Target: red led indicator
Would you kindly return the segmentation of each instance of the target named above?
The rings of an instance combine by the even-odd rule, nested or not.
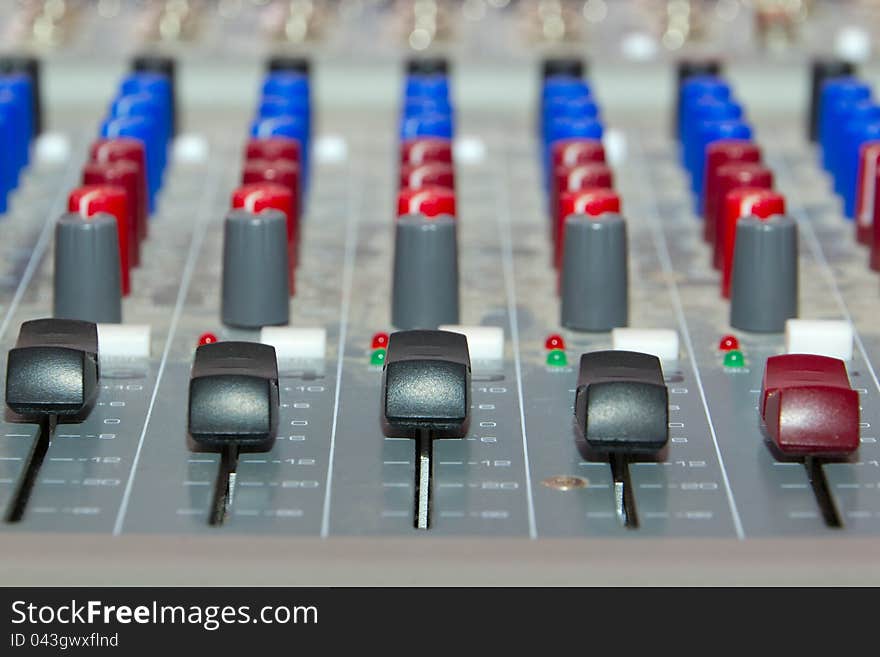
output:
[[[371,346],[372,349],[382,349],[387,348],[389,338],[388,334],[383,332],[378,332],[372,337]]]
[[[199,346],[216,343],[218,339],[216,335],[209,332],[207,332],[202,334],[199,338],[198,343]]]
[[[726,335],[721,338],[719,345],[719,350],[726,351],[737,350],[740,348],[739,343],[736,337],[732,335]]]
[[[547,337],[545,343],[545,349],[550,350],[565,350],[565,343],[562,337],[558,334],[554,334]]]

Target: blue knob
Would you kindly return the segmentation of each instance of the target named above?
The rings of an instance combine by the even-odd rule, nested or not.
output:
[[[592,94],[589,84],[580,78],[564,75],[556,75],[545,78],[542,89],[542,100],[545,101],[552,97],[564,96],[566,97],[591,96]]]
[[[702,180],[701,168],[703,161],[702,157],[704,147],[700,143],[700,131],[704,122],[721,121],[740,121],[743,115],[742,108],[739,104],[729,101],[723,101],[711,96],[702,96],[690,104],[686,109],[686,116],[682,128],[682,153],[686,169],[690,172],[693,186]],[[694,192],[702,187],[693,187]]]
[[[427,96],[442,99],[448,99],[450,95],[449,92],[449,82],[447,76],[440,74],[423,74],[419,75],[410,75],[406,78],[404,95],[405,97],[422,96]]]
[[[682,135],[688,106],[696,99],[709,94],[721,100],[729,100],[731,96],[731,88],[721,77],[700,75],[691,77],[685,80],[679,88],[679,101],[678,134]]]
[[[173,134],[175,123],[175,107],[172,81],[168,76],[160,73],[146,72],[141,72],[128,75],[120,83],[120,95],[147,93],[151,94],[161,100],[167,114],[167,125],[171,127],[169,134]]]
[[[453,115],[453,107],[447,98],[439,98],[431,96],[411,96],[405,98],[402,108],[401,115],[404,118],[415,116],[428,113]]]
[[[549,146],[556,141],[563,139],[576,138],[601,139],[603,134],[603,128],[601,123],[595,119],[589,117],[585,118],[557,117],[548,122],[545,144]]]
[[[862,119],[851,121],[847,124],[844,131],[843,142],[839,152],[839,170],[836,179],[844,204],[844,215],[851,220],[855,215],[856,197],[858,181],[858,175],[861,146],[865,143],[880,140],[880,120]]]
[[[34,103],[33,80],[28,74],[10,74],[8,75],[0,76],[0,90],[8,90],[23,104],[26,109],[26,119],[28,143],[36,133],[36,127],[33,120],[34,112]]]
[[[738,120],[709,120],[701,123],[691,145],[692,171],[692,188],[695,194],[695,209],[699,217],[704,215],[703,183],[705,175],[706,150],[711,143],[722,140],[751,140],[753,136],[752,130],[746,122]]]
[[[123,137],[128,137],[140,140],[144,144],[148,190],[149,209],[151,213],[155,211],[155,198],[160,186],[161,176],[158,153],[160,146],[159,128],[154,118],[147,116],[129,116],[125,117],[109,118],[101,125],[101,136],[106,138]]]
[[[452,118],[449,114],[433,113],[426,113],[410,117],[406,117],[401,123],[400,136],[400,140],[407,140],[419,137],[435,137],[451,139],[453,135],[453,123]]]
[[[834,189],[837,194],[843,195],[846,188],[845,171],[849,156],[846,146],[853,127],[861,123],[880,121],[880,106],[876,105],[870,100],[837,102],[833,105],[832,110],[836,112],[839,122],[829,126],[828,143],[827,152],[823,152],[823,157],[827,156],[829,166],[828,171],[832,176],[834,184]]]
[[[7,208],[8,195],[13,187],[12,182],[14,178],[15,162],[15,154],[11,148],[0,148],[0,214],[5,213]],[[15,124],[13,119],[5,113],[0,110],[0,144],[12,144],[15,132]]]
[[[290,71],[268,73],[264,78],[262,88],[262,96],[281,96],[289,98],[302,98],[310,103],[310,85],[308,76],[301,73]]]
[[[28,159],[29,137],[27,130],[27,108],[20,98],[8,90],[0,90],[0,112],[6,119],[12,127],[0,149],[8,151],[9,159],[8,181],[10,190],[17,187],[20,171],[26,164]]]
[[[163,174],[167,161],[167,145],[171,137],[172,126],[169,121],[168,107],[161,97],[150,93],[142,92],[119,96],[113,102],[110,109],[110,117],[114,118],[133,117],[149,117],[155,122],[157,130],[157,143],[156,156],[158,160],[157,166]]]
[[[308,125],[304,117],[290,114],[256,118],[251,125],[251,137],[266,138],[276,136],[288,137],[299,140],[302,147],[301,152],[305,155],[305,147],[308,143]]]
[[[300,96],[267,95],[261,98],[257,113],[260,118],[269,118],[288,115],[302,117],[306,123],[309,136],[312,134],[312,130],[310,104],[307,98]]]
[[[545,107],[550,99],[557,98],[572,98],[589,97],[593,96],[591,86],[581,78],[568,75],[554,75],[544,79],[541,88],[540,114],[543,114]]]
[[[842,124],[842,117],[848,110],[850,105],[858,101],[869,99],[871,94],[870,87],[853,76],[829,79],[823,84],[820,97],[819,114],[819,141],[822,151],[822,163],[824,168],[830,171],[832,167],[832,154],[834,149],[833,138],[835,125]]]
[[[572,98],[557,96],[548,99],[544,106],[542,121],[542,135],[546,137],[550,123],[557,118],[585,119],[600,120],[600,113],[598,105],[591,96],[581,96]]]

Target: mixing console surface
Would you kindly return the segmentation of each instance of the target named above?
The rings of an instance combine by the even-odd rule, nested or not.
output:
[[[707,48],[691,41],[638,62],[608,55],[607,33],[592,44],[586,81],[557,73],[539,81],[541,59],[551,54],[585,61],[583,41],[545,45],[504,41],[536,20],[528,3],[437,3],[454,37],[429,44],[450,69],[405,73],[405,49],[391,37],[370,46],[355,16],[394,35],[411,18],[404,3],[319,3],[304,17],[305,41],[245,49],[242,38],[278,20],[258,3],[193,3],[173,36],[136,47],[173,56],[173,76],[161,58],[125,74],[133,46],[110,41],[96,59],[97,35],[168,29],[169,2],[151,12],[82,1],[53,23],[62,42],[33,44],[38,2],[4,13],[19,50],[40,50],[44,125],[1,219],[0,350],[28,347],[25,321],[54,317],[97,323],[98,397],[69,417],[43,399],[26,413],[10,402],[10,369],[1,372],[10,409],[0,427],[0,551],[4,581],[343,583],[443,582],[574,583],[625,581],[877,581],[880,540],[880,334],[877,274],[833,183],[849,165],[858,184],[860,146],[877,138],[861,132],[843,168],[823,170],[819,148],[804,136],[814,33],[822,26],[844,32],[872,10],[854,2],[832,17],[821,2],[803,24],[804,38],[762,58],[737,40],[724,44],[723,68],[707,71],[729,98],[679,102],[684,117],[702,101],[713,118],[685,121],[681,141],[670,135],[676,60],[702,58]],[[705,241],[693,175],[703,176],[707,144],[723,140],[760,145],[745,170],[767,169],[770,182],[751,176],[730,218],[717,219],[716,246]],[[139,144],[138,191],[82,177],[102,127],[104,138]],[[607,30],[633,41],[633,20],[655,20],[639,3],[555,3],[587,13],[607,4]],[[573,152],[556,188],[553,145],[563,139],[600,144],[605,150]],[[298,3],[270,3],[291,37]],[[427,165],[403,147],[411,168],[401,173],[401,141],[419,140]],[[588,92],[556,102],[550,88],[575,81]],[[308,57],[264,72],[268,52]],[[155,207],[141,231],[137,202],[155,195]],[[825,356],[817,360],[767,359],[794,352]],[[82,184],[92,209],[67,197]],[[111,219],[104,249],[96,212]],[[123,210],[114,216],[110,198],[121,190]],[[870,81],[875,68],[861,62],[859,80]],[[744,4],[740,10],[732,25],[749,27]],[[292,159],[261,149],[294,148]],[[408,47],[422,48],[413,27]]]

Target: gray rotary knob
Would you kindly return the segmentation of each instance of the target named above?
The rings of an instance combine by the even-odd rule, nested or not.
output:
[[[75,213],[67,213],[57,221],[55,232],[53,316],[60,319],[72,319],[98,323],[118,323],[122,322],[121,297],[121,276],[116,218],[108,214],[100,213],[87,218]]]
[[[561,325],[579,331],[603,332],[628,325],[628,292],[627,233],[625,220],[618,214],[606,213],[596,217],[579,214],[573,214],[566,218],[561,287]]]
[[[240,210],[233,210],[227,214],[224,226],[224,234],[221,317],[224,324],[235,327],[254,329],[272,325],[286,325],[289,320],[288,262],[286,217],[281,211],[266,210],[256,213]]]
[[[431,219],[419,214],[400,216],[396,224],[392,302],[392,324],[399,329],[435,329],[442,324],[459,324],[459,286],[457,245],[455,221],[451,216],[443,215]]]
[[[797,316],[798,298],[798,272],[797,227],[793,219],[783,215],[777,215],[766,219],[747,217],[738,220],[737,225],[731,285],[730,323],[733,328],[756,332],[783,332],[786,320]]]

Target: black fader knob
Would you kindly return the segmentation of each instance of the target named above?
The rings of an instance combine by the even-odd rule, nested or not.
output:
[[[35,419],[49,415],[71,417],[83,415],[91,408],[97,395],[98,369],[97,326],[92,322],[64,319],[39,319],[23,323],[15,347],[8,352],[6,384],[6,403],[9,408],[24,418]]]
[[[636,352],[609,350],[583,354],[581,358],[575,401],[575,413],[579,430],[590,450],[609,457],[614,482],[615,504],[618,517],[625,526],[632,528],[639,526],[628,466],[630,459],[639,455],[655,455],[668,444],[668,391],[664,381],[660,361],[656,356]]]
[[[436,330],[409,330],[392,333],[389,339],[386,358],[383,369],[382,394],[382,417],[384,433],[398,437],[412,437],[416,438],[415,497],[414,526],[419,529],[429,529],[432,480],[432,441],[437,438],[460,438],[467,432],[470,413],[471,364],[466,337],[462,334]]]
[[[278,371],[275,348],[259,343],[228,341],[202,345],[196,351],[189,388],[188,417],[188,433],[199,450],[221,452],[221,461],[209,521],[213,525],[223,524],[233,497],[238,455],[240,451],[251,452],[269,451],[274,444],[278,425],[279,403]]]
[[[85,418],[94,405],[97,397],[99,372],[97,325],[90,322],[66,319],[39,319],[22,323],[16,345],[8,354],[5,393],[7,406],[24,421],[39,424],[37,432],[4,516],[6,522],[15,523],[23,518],[27,503],[48,450],[59,418],[69,422],[75,422]]]

